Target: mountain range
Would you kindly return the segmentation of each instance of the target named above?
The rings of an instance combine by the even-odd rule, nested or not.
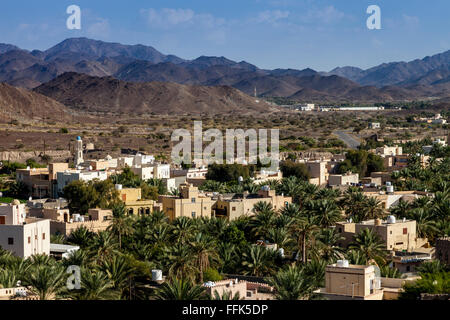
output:
[[[97,79],[93,82],[112,83],[112,78],[129,87],[139,83],[144,86],[151,86],[152,82],[177,84],[181,85],[214,87],[219,86],[232,87],[252,96],[256,92],[258,96],[271,97],[282,97],[298,101],[319,102],[371,102],[433,98],[441,98],[450,96],[450,51],[410,62],[399,62],[387,63],[365,70],[354,67],[340,67],[328,72],[320,72],[310,69],[299,70],[291,69],[264,70],[244,61],[236,62],[223,57],[209,57],[203,56],[193,60],[186,60],[173,55],[165,55],[150,46],[110,43],[84,38],[70,38],[45,51],[30,51],[22,50],[13,45],[0,44],[0,82],[5,82],[14,86],[30,89],[37,88],[42,94],[50,94],[44,88],[52,87],[54,93],[54,80],[58,79],[57,83],[61,84],[61,76],[70,73],[70,79],[77,78],[72,73],[83,74]],[[173,86],[181,90],[188,87]],[[74,86],[66,86],[64,90],[70,87],[75,90]],[[48,86],[41,86],[49,82]]]

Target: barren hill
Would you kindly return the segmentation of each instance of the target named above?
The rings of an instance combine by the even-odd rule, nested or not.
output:
[[[23,89],[14,87],[4,83],[0,83],[0,119],[7,120],[19,119],[28,120],[32,118],[51,119],[55,120],[68,119],[69,115],[65,106],[58,102],[52,99],[37,93]]]
[[[66,73],[53,80],[33,90],[58,101],[69,107],[89,111],[140,114],[150,113],[163,114],[193,114],[208,113],[212,114],[227,113],[262,113],[273,112],[278,110],[262,101],[257,102],[255,98],[250,97],[236,89],[228,86],[209,87],[203,86],[192,86],[163,82],[132,83],[118,80],[111,77],[95,77],[74,73]]]

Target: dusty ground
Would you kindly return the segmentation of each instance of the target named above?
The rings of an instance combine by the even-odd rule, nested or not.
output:
[[[331,139],[338,138],[332,134],[336,130],[352,130],[357,127],[366,127],[370,121],[381,122],[384,128],[380,130],[374,130],[362,129],[356,137],[367,137],[376,133],[385,137],[399,139],[446,135],[446,131],[438,126],[424,126],[417,124],[412,124],[405,121],[410,112],[382,111],[384,112],[373,112],[307,113],[281,112],[273,115],[247,116],[219,116],[215,117],[185,116],[145,116],[137,117],[86,115],[75,118],[70,123],[33,121],[33,123],[6,123],[0,124],[0,151],[18,151],[67,150],[73,147],[73,143],[77,136],[82,136],[85,143],[92,142],[98,151],[87,154],[91,158],[100,158],[109,154],[113,156],[120,154],[121,148],[128,148],[151,154],[169,156],[173,144],[170,140],[173,129],[184,128],[193,131],[194,120],[203,120],[203,131],[212,128],[217,128],[223,131],[228,128],[240,128],[247,129],[251,128],[280,129],[280,144],[289,149],[299,144],[309,148],[302,142],[301,137],[313,138],[317,143],[325,143]],[[67,129],[68,133],[61,132],[63,128]]]

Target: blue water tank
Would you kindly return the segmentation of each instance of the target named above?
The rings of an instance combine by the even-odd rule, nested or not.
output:
[[[80,141],[81,139],[81,137],[79,136],[77,136],[77,141]]]

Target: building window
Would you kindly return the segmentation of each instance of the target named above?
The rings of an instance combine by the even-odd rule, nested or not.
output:
[[[392,230],[391,229],[390,234],[392,234]]]
[[[196,198],[192,198],[191,201],[192,203],[196,203]]]
[[[8,245],[14,245],[14,238],[8,238]]]
[[[407,234],[407,228],[403,228],[403,233],[404,235]]]
[[[45,233],[42,234],[42,239],[45,240]]]
[[[409,272],[410,272],[410,266],[406,266],[406,271]]]
[[[31,242],[31,237],[28,237],[28,244],[32,243]]]
[[[236,211],[236,207],[232,207],[232,211]]]
[[[194,212],[192,212],[192,218],[195,218],[196,217],[196,213]]]
[[[38,236],[36,234],[35,236],[35,240],[38,240]]]

